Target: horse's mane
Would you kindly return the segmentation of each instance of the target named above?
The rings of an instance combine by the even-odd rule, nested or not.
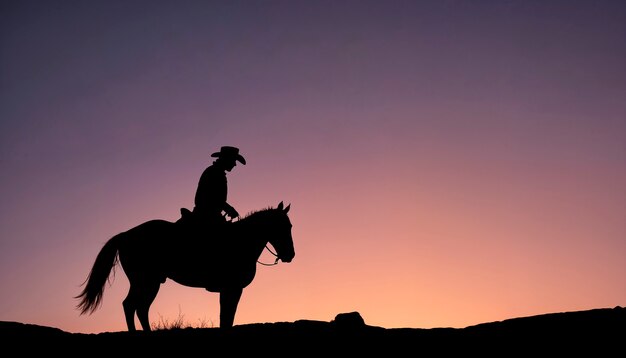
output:
[[[267,207],[262,209],[251,211],[246,214],[239,219],[239,220],[243,220],[255,215],[258,214],[270,211],[276,209],[274,208],[269,206]]]

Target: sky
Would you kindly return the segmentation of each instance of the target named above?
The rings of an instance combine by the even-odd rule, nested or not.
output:
[[[390,328],[454,328],[524,316],[626,306],[626,3],[622,1],[367,1],[72,1],[8,1],[0,4],[0,320],[51,326],[79,334],[126,330],[122,304],[129,283],[119,266],[104,293],[103,306],[91,315],[79,315],[76,298],[101,246],[111,237],[151,219],[178,220],[182,207],[191,209],[198,179],[222,145],[238,146],[247,162],[228,173],[229,203],[243,214],[283,202],[289,205],[296,256],[292,262],[258,267],[254,281],[244,289],[234,324],[313,320],[330,321],[339,313],[358,311],[368,325]],[[193,326],[219,326],[219,294],[184,286],[169,280],[163,284],[149,314],[152,323],[182,320]],[[273,257],[265,251],[259,260],[272,263]]]

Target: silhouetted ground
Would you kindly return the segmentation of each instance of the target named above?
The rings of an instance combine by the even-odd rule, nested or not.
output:
[[[13,356],[28,356],[46,354],[62,354],[66,356],[93,356],[138,354],[155,356],[192,354],[204,356],[230,354],[239,357],[243,354],[258,356],[309,356],[314,353],[329,356],[380,355],[385,356],[445,356],[470,353],[485,356],[513,356],[521,354],[536,356],[574,354],[584,354],[596,357],[623,356],[626,346],[626,308],[619,307],[547,314],[480,324],[463,328],[385,328],[367,325],[358,312],[342,313],[330,322],[306,320],[286,322],[237,325],[230,329],[208,328],[193,328],[162,330],[151,332],[108,332],[97,334],[82,334],[65,332],[55,328],[12,322],[0,322],[0,342],[5,350],[15,352]]]

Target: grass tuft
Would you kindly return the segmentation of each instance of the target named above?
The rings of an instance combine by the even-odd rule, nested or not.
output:
[[[183,315],[179,307],[179,314],[175,319],[171,320],[166,318],[159,314],[159,320],[151,325],[152,330],[176,330],[192,328],[213,328],[214,326],[213,321],[208,321],[205,319],[198,319],[198,323],[195,325],[185,320],[185,316]]]

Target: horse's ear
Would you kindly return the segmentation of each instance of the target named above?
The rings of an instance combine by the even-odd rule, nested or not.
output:
[[[283,208],[283,202],[281,201],[278,205],[277,209],[282,210]]]
[[[287,206],[284,210],[284,212],[285,214],[289,212],[290,208],[290,205],[292,204],[287,205]]]

